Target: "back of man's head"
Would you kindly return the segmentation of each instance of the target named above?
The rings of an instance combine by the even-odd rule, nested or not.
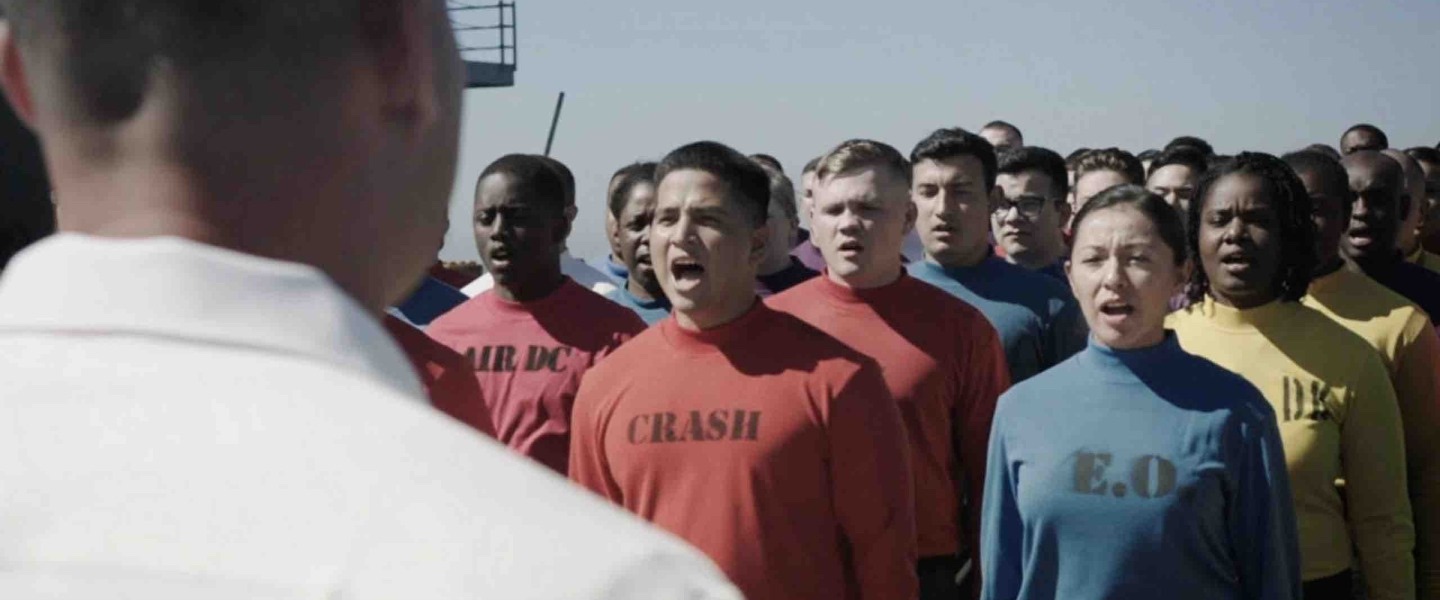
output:
[[[64,201],[61,229],[121,237],[180,236],[249,253],[315,265],[372,310],[399,299],[433,261],[446,225],[446,201],[455,176],[462,72],[444,4],[439,0],[306,0],[300,3],[239,0],[0,0],[10,27],[0,34],[0,51],[8,62],[0,78],[17,111],[41,137],[57,193]],[[324,222],[324,227],[305,231],[296,222]],[[374,260],[355,259],[369,250]]]

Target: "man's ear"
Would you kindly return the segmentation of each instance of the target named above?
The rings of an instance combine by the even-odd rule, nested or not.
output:
[[[749,257],[752,266],[757,267],[763,262],[767,252],[769,237],[769,232],[768,227],[762,225],[752,230],[751,245],[751,249]]]
[[[389,120],[409,121],[420,130],[426,129],[441,118],[442,108],[441,91],[435,83],[445,57],[441,57],[435,40],[434,11],[440,10],[438,2],[406,0],[382,0],[374,3],[367,21],[370,50],[381,95],[383,112]]]
[[[0,88],[3,88],[4,95],[19,119],[28,126],[33,127],[34,113],[34,105],[27,74],[13,30],[7,21],[0,20]]]

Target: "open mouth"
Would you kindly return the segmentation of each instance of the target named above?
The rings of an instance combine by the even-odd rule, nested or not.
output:
[[[838,246],[838,250],[843,254],[851,255],[861,253],[864,249],[864,245],[856,241],[847,241],[842,243]]]
[[[1109,301],[1101,304],[1099,311],[1104,315],[1112,317],[1124,317],[1133,314],[1135,310],[1131,304],[1121,301]]]
[[[695,281],[704,276],[705,268],[691,258],[680,258],[671,261],[670,266],[671,277],[677,281]]]
[[[1371,245],[1374,241],[1374,236],[1368,227],[1352,227],[1347,233],[1347,240],[1352,247],[1363,247]]]
[[[1227,272],[1234,273],[1245,271],[1250,269],[1253,265],[1253,258],[1248,253],[1242,252],[1235,252],[1221,257],[1220,262],[1222,266]]]
[[[492,263],[498,263],[503,264],[509,262],[512,256],[511,250],[505,247],[491,247],[488,252],[488,255]]]

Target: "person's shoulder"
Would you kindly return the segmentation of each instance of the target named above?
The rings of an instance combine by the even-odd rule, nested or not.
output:
[[[780,312],[794,313],[815,307],[816,302],[815,296],[825,282],[819,277],[813,277],[784,291],[764,299],[766,306]]]
[[[471,329],[482,326],[489,322],[490,311],[486,309],[490,301],[489,295],[494,293],[490,290],[486,290],[469,299],[438,317],[426,327],[425,332],[432,337],[443,342],[448,336],[456,334],[461,330]]]
[[[617,590],[634,588],[647,577],[669,582],[656,591],[663,597],[733,598],[729,584],[709,560],[672,537],[544,469],[444,418],[413,415],[408,420],[399,415],[391,424],[399,434],[385,450],[421,460],[426,468],[376,473],[393,481],[384,487],[366,534],[373,544],[356,552],[363,563],[391,573],[390,561],[418,565],[417,570],[434,569],[439,577],[461,577],[474,581],[475,590],[514,590],[510,598],[573,597],[616,597]],[[680,590],[688,590],[695,595],[679,595]],[[424,556],[426,561],[406,560]]]
[[[970,303],[918,277],[911,277],[906,280],[904,292],[907,298],[907,303],[922,310],[931,310],[934,318],[945,319],[965,325],[980,322],[988,323],[980,310]]]
[[[764,322],[756,324],[763,327],[762,333],[751,340],[751,344],[762,345],[779,354],[783,363],[814,365],[807,368],[811,377],[823,378],[839,376],[846,377],[875,363],[872,359],[817,327],[792,314],[767,308],[768,314]]]
[[[576,325],[608,331],[612,330],[630,334],[635,334],[645,329],[645,324],[632,309],[621,305],[622,300],[612,300],[607,294],[624,295],[618,288],[613,292],[600,293],[582,286],[577,280],[569,279],[564,286],[566,310],[573,313],[571,322]]]

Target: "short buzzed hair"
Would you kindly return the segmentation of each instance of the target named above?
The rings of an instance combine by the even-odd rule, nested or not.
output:
[[[1207,171],[1209,167],[1207,157],[1198,149],[1186,146],[1180,146],[1162,152],[1153,159],[1147,174],[1147,180],[1162,168],[1174,165],[1189,167],[1197,179]]]
[[[658,165],[654,162],[637,162],[621,168],[611,177],[614,183],[607,201],[609,213],[614,217],[618,218],[628,200],[628,197],[635,187],[642,184],[655,184],[655,173]]]
[[[777,205],[791,222],[798,224],[798,209],[793,182],[782,170],[776,169],[761,161],[761,165],[765,170],[770,180],[770,200],[772,205]]]
[[[988,129],[1008,129],[1023,141],[1023,134],[1017,126],[1002,120],[994,120],[982,126],[981,131]]]
[[[1413,147],[1405,150],[1405,154],[1418,162],[1434,165],[1440,165],[1440,151],[1433,148],[1423,147]]]
[[[1352,133],[1361,132],[1368,134],[1376,138],[1379,145],[1378,147],[1365,147],[1360,149],[1367,150],[1384,150],[1389,148],[1389,143],[1388,136],[1379,128],[1371,124],[1364,123],[1354,125],[1349,128],[1342,134],[1341,139],[1342,147],[1344,139]]]
[[[559,214],[565,206],[565,187],[562,177],[543,157],[525,154],[510,154],[497,159],[486,167],[477,180],[477,195],[480,182],[493,175],[504,175],[513,179],[515,184],[529,197],[542,200]]]
[[[875,168],[889,173],[908,187],[911,180],[911,165],[897,149],[885,143],[866,139],[852,139],[841,143],[825,155],[819,162],[816,175],[817,181],[823,181],[832,177],[854,172],[866,168]]]
[[[772,155],[763,153],[750,154],[750,158],[761,164],[783,173],[784,169],[780,161]]]
[[[1162,151],[1167,151],[1182,147],[1188,147],[1199,151],[1207,157],[1215,155],[1216,153],[1212,145],[1207,141],[1201,138],[1194,136],[1180,136],[1173,139],[1165,145]]]
[[[752,225],[758,228],[766,224],[770,199],[770,180],[764,169],[754,161],[730,147],[715,141],[702,141],[685,145],[669,153],[660,161],[655,174],[655,180],[658,187],[670,173],[683,170],[695,170],[707,173],[723,182],[729,189],[731,199],[741,204]]]
[[[997,173],[997,157],[993,146],[982,137],[960,128],[937,129],[916,145],[910,156],[911,164],[917,164],[924,160],[940,161],[965,156],[973,156],[981,163],[983,181],[986,192],[993,190]]]
[[[565,191],[564,195],[566,206],[575,206],[576,202],[576,181],[572,171],[562,162],[554,158],[542,155],[534,155],[538,158],[543,161],[555,171],[561,178]]]
[[[1074,166],[1076,181],[1086,174],[1099,171],[1114,171],[1125,177],[1128,183],[1143,185],[1146,180],[1143,164],[1133,155],[1126,151],[1113,147],[1089,152],[1079,159]]]
[[[58,108],[68,118],[107,126],[131,118],[140,107],[157,67],[163,64],[202,95],[200,99],[231,107],[267,100],[273,95],[247,89],[247,85],[275,79],[274,72],[290,69],[307,73],[327,66],[346,49],[368,43],[361,36],[391,27],[399,0],[305,0],[291,3],[245,0],[0,0],[0,6],[22,46],[44,52],[57,68],[67,104]],[[241,82],[234,79],[241,74],[251,76]]]
[[[1307,149],[1289,153],[1281,157],[1284,162],[1292,168],[1296,175],[1302,177],[1306,174],[1313,174],[1320,180],[1321,184],[1342,195],[1342,199],[1348,199],[1351,194],[1348,175],[1341,162],[1322,151]]]
[[[1051,180],[1056,201],[1063,202],[1069,192],[1069,183],[1065,160],[1057,152],[1041,147],[1028,146],[1001,153],[998,159],[998,166],[997,170],[998,174],[1016,175],[1028,171],[1039,172]]]

